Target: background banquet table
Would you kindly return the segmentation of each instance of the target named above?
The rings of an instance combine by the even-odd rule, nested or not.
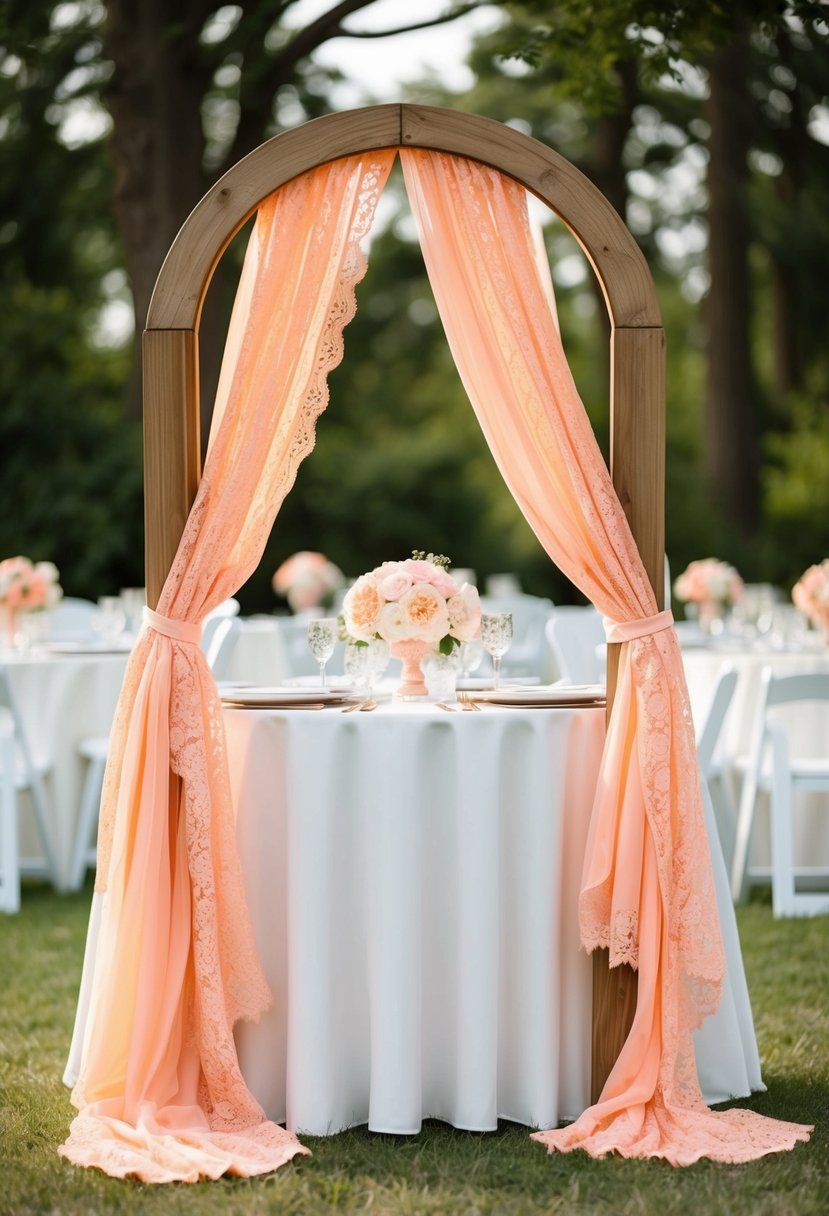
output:
[[[49,827],[57,858],[59,887],[64,888],[68,882],[81,793],[85,776],[85,762],[78,752],[78,743],[87,736],[106,735],[110,729],[125,669],[128,651],[121,649],[112,652],[72,650],[61,652],[38,649],[29,651],[3,653],[0,660],[8,675],[35,760],[51,764],[51,771],[45,781]],[[22,820],[21,851],[23,855],[39,852],[30,815],[25,815]]]
[[[735,796],[739,796],[741,764],[748,752],[760,689],[761,674],[766,665],[780,676],[829,670],[829,649],[797,649],[745,648],[720,642],[706,646],[683,647],[683,660],[695,724],[698,729],[705,719],[720,671],[726,663],[735,670],[738,678],[732,703],[724,724],[721,744],[725,760],[730,765]],[[801,756],[822,757],[829,755],[829,706],[811,704],[780,707],[774,716],[786,726],[794,754]],[[826,796],[822,794],[801,795],[801,811],[795,818],[795,857],[815,865],[829,864],[829,816],[826,812]],[[750,866],[768,867],[770,863],[770,845],[767,795],[760,793],[749,861]],[[724,831],[729,832],[729,825],[722,825]]]
[[[544,1128],[578,1114],[589,1101],[592,964],[578,943],[577,903],[586,834],[604,734],[603,708],[487,708],[480,713],[442,713],[436,706],[391,704],[369,714],[228,708],[224,711],[240,852],[257,944],[276,1003],[258,1025],[242,1024],[236,1032],[243,1073],[269,1116],[305,1133],[325,1134],[362,1122],[381,1132],[414,1133],[428,1116],[474,1130],[493,1129],[501,1117]],[[729,969],[723,1008],[697,1035],[701,1080],[710,1101],[747,1093],[761,1085],[756,1046],[725,871],[718,852],[715,861]]]

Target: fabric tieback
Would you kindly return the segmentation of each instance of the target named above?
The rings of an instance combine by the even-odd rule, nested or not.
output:
[[[671,627],[674,622],[673,613],[669,610],[664,610],[652,616],[624,622],[616,622],[604,616],[603,621],[607,643],[623,643],[654,634]]]
[[[201,637],[201,624],[166,617],[145,606],[143,610],[143,623],[159,633],[175,641],[199,645]]]

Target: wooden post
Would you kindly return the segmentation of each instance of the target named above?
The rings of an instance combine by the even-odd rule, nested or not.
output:
[[[618,329],[611,334],[611,471],[616,492],[625,511],[660,608],[664,601],[664,395],[664,331],[660,328]],[[591,1096],[596,1102],[632,1025],[637,999],[637,975],[627,964],[611,969],[607,949],[593,953],[593,1034]],[[619,645],[608,646],[608,714],[612,706],[618,663]]]
[[[146,330],[143,341],[144,464],[145,512],[145,559],[147,602],[150,607],[155,607],[176,553],[200,481],[198,346],[196,333],[189,330]]]

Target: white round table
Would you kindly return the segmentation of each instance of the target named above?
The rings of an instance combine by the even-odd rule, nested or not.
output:
[[[777,676],[829,670],[829,649],[771,650],[745,649],[721,644],[683,649],[683,660],[695,725],[698,731],[705,720],[719,675],[724,665],[732,666],[738,677],[733,700],[724,723],[720,747],[723,759],[730,771],[735,807],[744,759],[748,754],[758,701],[762,671],[768,665]],[[795,754],[802,757],[824,757],[829,755],[829,707],[793,705],[775,710],[775,717],[786,727]],[[829,866],[829,816],[826,812],[826,794],[803,794],[795,824],[795,856],[804,863]],[[770,836],[767,795],[760,793],[749,859],[749,867],[767,869],[770,864]],[[723,825],[723,830],[733,831],[733,825]]]
[[[128,651],[105,652],[99,648],[84,650],[80,647],[59,652],[46,649],[17,652],[2,651],[0,661],[8,676],[35,760],[50,767],[45,783],[50,832],[58,867],[58,885],[62,890],[68,882],[81,793],[85,776],[85,763],[78,753],[78,743],[87,736],[106,735],[110,729],[125,669]],[[21,855],[36,854],[39,850],[30,816],[25,815],[21,827]]]
[[[256,1025],[240,1024],[237,1037],[243,1074],[270,1117],[298,1131],[321,1135],[364,1122],[378,1132],[414,1133],[428,1116],[474,1130],[493,1129],[500,1117],[543,1128],[578,1115],[589,1099],[592,968],[578,941],[577,904],[586,834],[604,735],[603,708],[486,708],[479,713],[445,713],[433,705],[384,704],[374,713],[227,708],[224,712],[241,859],[258,948],[274,997],[274,1008]],[[716,857],[729,975],[722,1011],[707,1023],[698,1041],[701,1079],[711,1101],[761,1087],[756,1046],[725,871]]]

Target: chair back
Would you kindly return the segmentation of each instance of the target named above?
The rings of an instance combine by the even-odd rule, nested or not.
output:
[[[7,670],[0,663],[0,726],[4,722],[10,726],[14,748],[7,750],[13,761],[13,778],[16,790],[29,790],[37,830],[42,850],[42,857],[20,861],[20,868],[23,873],[49,877],[56,885],[60,877],[46,809],[46,798],[41,771],[35,762],[24,723]]]
[[[704,778],[709,776],[713,768],[718,745],[721,739],[724,723],[733,698],[737,683],[737,672],[729,665],[724,665],[721,669],[707,716],[698,736],[697,749],[701,771]]]
[[[7,708],[0,711],[0,912],[16,913],[20,906],[20,883],[17,808],[15,784],[15,745],[13,721]]]
[[[238,616],[240,609],[239,602],[234,598],[230,598],[220,604],[205,617],[202,623],[201,647],[209,659],[213,638],[221,622]]]
[[[97,607],[94,602],[81,598],[65,597],[51,610],[50,637],[56,641],[70,642],[91,640],[97,636],[93,622]]]
[[[516,675],[539,676],[544,665],[545,628],[553,609],[552,601],[546,598],[521,593],[507,596],[485,596],[481,598],[482,611],[486,613],[508,613],[512,614],[513,635],[512,642],[502,661],[502,673]]]
[[[202,643],[207,661],[216,680],[225,678],[228,669],[236,639],[241,629],[241,622],[237,616],[224,616],[217,620],[211,634],[208,644],[205,648],[203,637]]]
[[[589,684],[599,682],[602,675],[602,665],[596,649],[605,643],[605,633],[601,614],[593,605],[555,607],[546,626],[547,637],[560,677],[576,684]]]

